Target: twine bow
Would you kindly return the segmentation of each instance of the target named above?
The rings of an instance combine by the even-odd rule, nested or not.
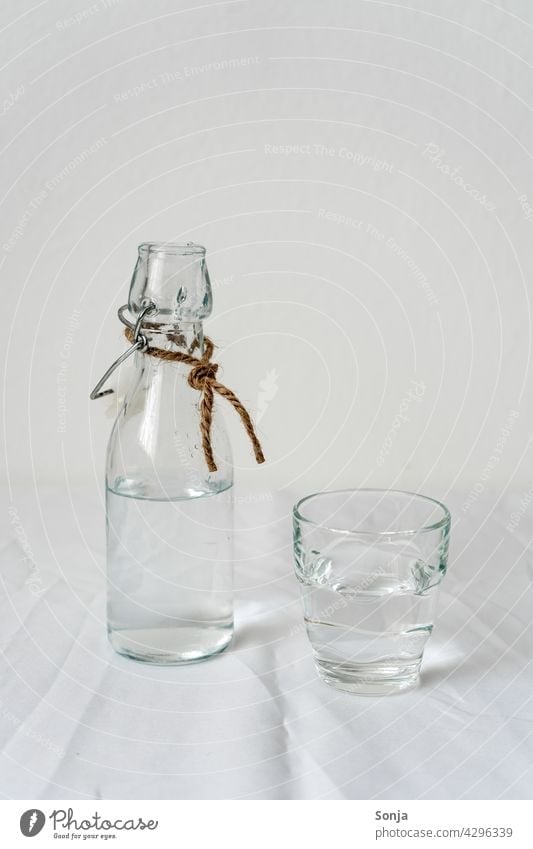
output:
[[[214,458],[211,440],[211,431],[214,396],[215,392],[227,399],[239,415],[252,444],[257,464],[262,464],[265,460],[259,440],[256,434],[249,414],[235,394],[227,387],[217,380],[218,364],[211,362],[214,346],[213,342],[206,337],[204,341],[204,354],[198,358],[184,352],[174,351],[168,351],[157,348],[148,347],[143,353],[162,359],[182,362],[191,367],[188,377],[188,383],[190,387],[202,393],[199,406],[200,412],[200,429],[202,441],[202,446],[209,471],[214,472],[218,470]],[[133,330],[126,328],[125,333],[126,337],[131,343],[134,339]]]

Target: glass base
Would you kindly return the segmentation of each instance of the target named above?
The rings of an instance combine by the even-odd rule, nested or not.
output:
[[[204,661],[224,651],[230,643],[233,635],[233,628],[209,628],[193,627],[108,630],[108,636],[112,647],[117,653],[134,660],[157,665],[182,665]]]
[[[390,695],[411,689],[419,683],[421,660],[407,664],[400,664],[390,660],[359,664],[340,664],[315,658],[315,663],[319,677],[324,681],[337,689],[359,695],[373,696]]]

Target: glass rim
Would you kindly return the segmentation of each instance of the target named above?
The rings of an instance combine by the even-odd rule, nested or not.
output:
[[[368,537],[396,537],[411,536],[438,530],[450,525],[451,521],[451,514],[448,508],[441,502],[429,496],[407,490],[374,488],[347,488],[343,489],[318,491],[307,495],[297,501],[293,508],[293,517],[299,521],[318,528],[338,534],[342,534],[353,537],[363,536]],[[333,527],[311,519],[302,514],[301,508],[304,503],[316,497],[327,495],[338,495],[345,493],[370,493],[409,496],[417,500],[434,503],[444,512],[442,518],[435,522],[416,528],[409,528],[405,530],[387,531],[365,530],[351,530],[344,528]]]
[[[185,243],[179,242],[150,241],[141,243],[138,247],[139,252],[143,252],[164,253],[180,255],[205,255],[207,249],[203,246],[192,242]]]

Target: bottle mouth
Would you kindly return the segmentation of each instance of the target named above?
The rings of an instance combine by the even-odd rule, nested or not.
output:
[[[186,243],[170,242],[145,242],[139,245],[139,254],[162,254],[179,256],[198,255],[203,256],[207,252],[204,246],[190,242]]]

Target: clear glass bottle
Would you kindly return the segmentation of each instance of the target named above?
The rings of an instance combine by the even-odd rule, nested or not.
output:
[[[108,634],[114,650],[134,659],[161,664],[179,664],[202,660],[227,648],[233,633],[232,495],[233,469],[229,440],[215,408],[211,433],[217,472],[209,472],[201,443],[198,408],[200,393],[188,385],[189,365],[162,359],[137,351],[135,355],[135,376],[113,428],[108,447],[106,477],[108,607]],[[143,319],[142,332],[150,347],[188,353],[198,357],[203,353],[203,321],[212,311],[212,295],[203,246],[147,242],[140,246],[127,304],[133,321],[145,305],[153,302],[155,309]]]

